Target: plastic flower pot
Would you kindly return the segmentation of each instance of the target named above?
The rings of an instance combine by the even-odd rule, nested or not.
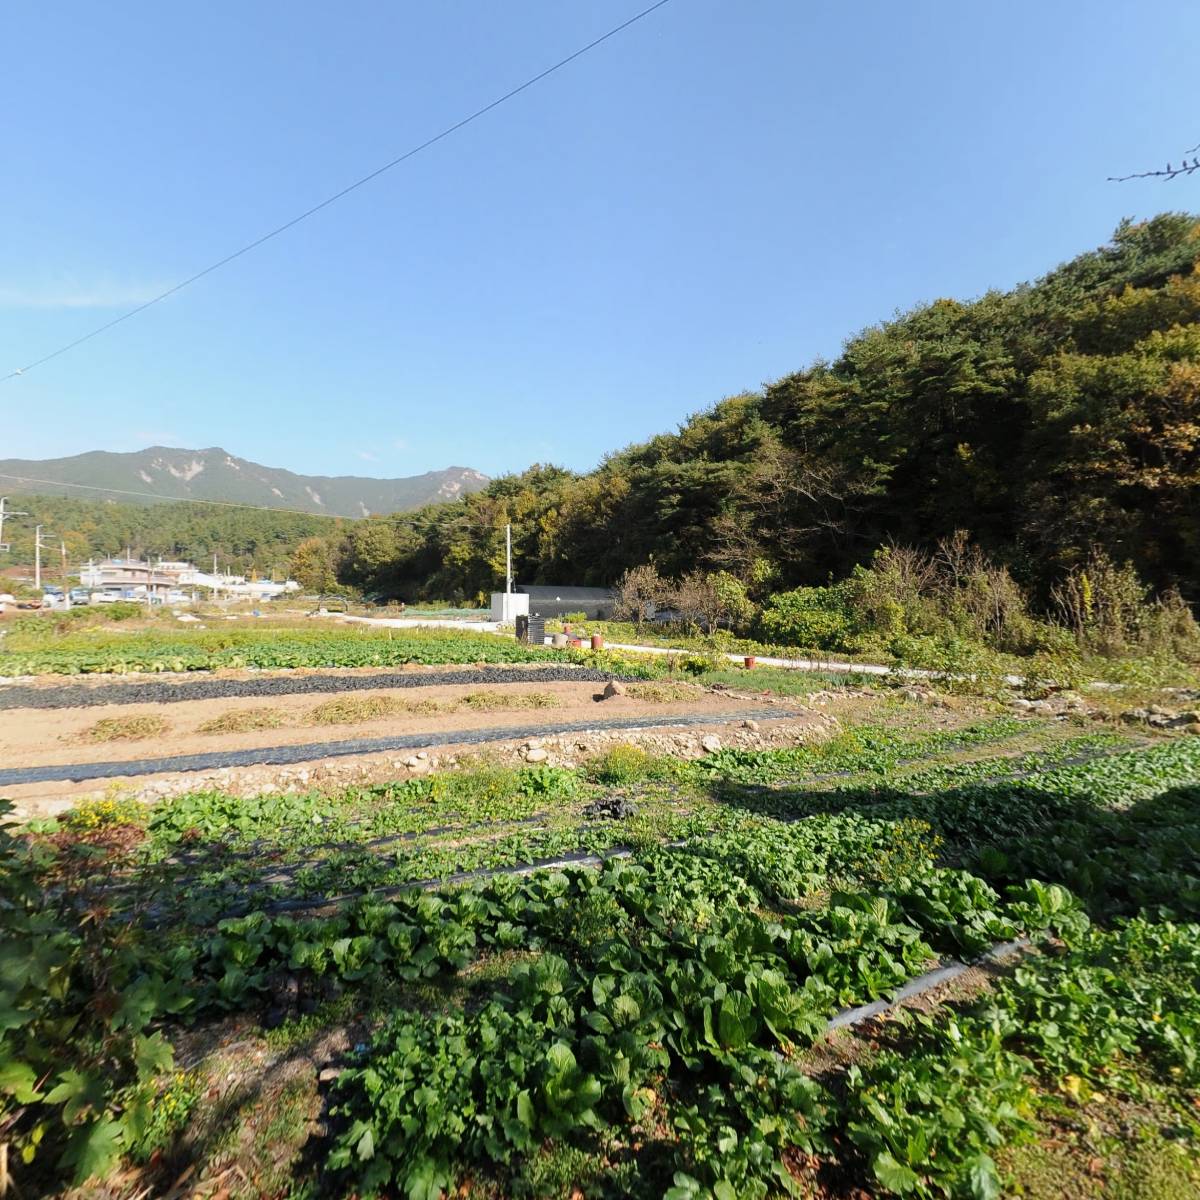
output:
[[[756,665],[756,657],[751,655],[744,656],[744,665],[745,669],[750,670],[754,669]]]
[[[602,635],[598,634],[592,634],[590,641],[592,650],[597,651],[602,650],[604,646],[604,639]]]

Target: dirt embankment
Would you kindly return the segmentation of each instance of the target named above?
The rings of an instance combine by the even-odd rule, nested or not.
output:
[[[85,797],[116,791],[148,800],[211,786],[242,795],[292,789],[388,781],[455,765],[462,756],[484,752],[504,760],[573,764],[618,741],[644,745],[654,752],[687,757],[710,752],[715,745],[790,745],[825,734],[833,719],[793,702],[735,696],[697,688],[681,688],[669,701],[619,694],[598,702],[601,684],[549,681],[544,683],[355,690],[351,696],[325,697],[303,694],[259,699],[206,699],[168,704],[122,704],[63,709],[16,709],[0,712],[0,758],[8,768],[94,763],[131,763],[131,774],[99,782],[56,781],[4,786],[4,795],[16,803],[18,816],[50,815]],[[333,750],[287,766],[249,765],[194,771],[146,772],[137,762],[211,752],[238,751],[393,737],[413,738],[411,749],[333,758]],[[350,698],[355,705],[376,700],[420,708],[341,723],[321,721],[314,711],[330,701]],[[200,732],[248,710],[265,711],[276,726],[235,732]],[[151,736],[95,741],[94,731],[143,723],[158,728]],[[523,737],[474,744],[481,733],[509,727],[527,731]],[[780,718],[744,723],[737,718],[751,708]],[[684,729],[661,728],[683,717],[695,723]],[[604,732],[610,720],[638,727]],[[477,709],[468,698],[487,696]],[[530,706],[531,695],[546,706]]]

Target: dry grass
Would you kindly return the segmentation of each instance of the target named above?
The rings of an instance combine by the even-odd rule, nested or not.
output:
[[[308,712],[305,722],[325,725],[354,724],[397,716],[408,712],[408,705],[401,699],[390,696],[344,696],[318,705]]]
[[[100,743],[127,740],[139,740],[160,736],[168,732],[170,727],[163,717],[156,715],[113,717],[101,719],[80,734],[81,740],[93,743]]]
[[[651,703],[674,703],[698,700],[703,690],[693,685],[677,682],[650,682],[626,684],[626,694],[632,698]]]
[[[461,706],[474,711],[498,711],[520,709],[543,709],[559,707],[559,699],[551,694],[542,692],[508,693],[500,691],[472,692],[461,699]]]
[[[278,728],[286,723],[286,716],[277,709],[266,707],[253,707],[229,711],[217,716],[199,726],[197,732],[204,734],[231,734]]]
[[[432,699],[426,699],[418,701],[404,702],[406,711],[414,715],[423,716],[437,715],[456,711],[456,704],[452,701]]]

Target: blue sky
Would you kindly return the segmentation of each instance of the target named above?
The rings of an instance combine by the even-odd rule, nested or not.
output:
[[[853,331],[921,301],[1013,284],[1104,240],[1120,218],[1200,205],[1197,181],[1108,183],[1105,176],[1161,163],[1200,141],[1195,65],[1200,8],[1193,0],[806,2],[795,0],[673,0],[665,8],[488,116],[252,254],[76,351],[0,387],[0,456],[48,457],[94,449],[218,445],[250,459],[309,473],[403,475],[458,463],[494,474],[546,460],[585,470],[608,451],[676,425],[691,412],[837,351]],[[36,358],[220,257],[503,92],[644,6],[635,0],[319,4],[310,1],[97,4],[9,5],[2,19],[0,245],[0,374]]]

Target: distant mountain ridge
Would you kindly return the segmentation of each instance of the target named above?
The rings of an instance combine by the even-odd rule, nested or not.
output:
[[[94,451],[55,460],[0,459],[0,493],[25,492],[154,504],[160,500],[226,501],[258,506],[351,517],[412,510],[427,504],[452,500],[485,487],[489,478],[474,469],[455,466],[410,477],[386,479],[368,477],[303,475],[239,458],[218,447],[194,450],[156,446],[129,453]]]

